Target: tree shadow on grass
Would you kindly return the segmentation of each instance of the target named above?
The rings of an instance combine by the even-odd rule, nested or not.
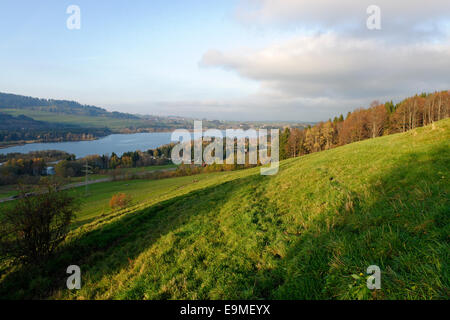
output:
[[[28,267],[21,267],[3,278],[0,288],[0,297],[12,299],[46,299],[56,290],[65,289],[67,276],[66,270],[69,265],[79,265],[83,276],[88,276],[91,283],[97,281],[108,275],[112,275],[129,266],[129,263],[161,237],[189,222],[194,216],[204,214],[218,207],[227,200],[233,189],[254,178],[250,177],[226,182],[167,200],[141,210],[129,213],[112,222],[106,224],[84,234],[65,245],[57,253],[47,264],[41,267],[32,266]],[[104,260],[108,260],[107,265]]]
[[[190,274],[200,271],[210,276],[208,280],[201,278],[191,284],[190,291],[201,292],[200,297],[230,299],[248,298],[273,299],[359,299],[357,288],[365,283],[354,284],[351,274],[364,272],[369,265],[376,264],[382,268],[382,290],[375,294],[363,292],[362,298],[406,299],[443,298],[448,297],[449,277],[449,184],[450,148],[437,147],[426,152],[416,152],[400,157],[390,170],[372,178],[366,187],[369,196],[355,193],[340,182],[338,177],[331,180],[325,171],[322,178],[328,180],[330,192],[338,190],[339,196],[315,218],[310,228],[296,234],[285,234],[286,226],[281,224],[280,210],[265,195],[265,178],[258,175],[228,182],[186,194],[126,215],[85,234],[64,247],[43,269],[21,269],[6,276],[1,283],[0,296],[6,298],[48,298],[56,290],[64,290],[67,265],[78,264],[90,283],[96,283],[129,267],[130,262],[164,236],[203,215],[206,220],[242,190],[256,190],[240,199],[250,202],[241,212],[247,217],[230,217],[242,224],[240,232],[232,241],[254,237],[256,245],[248,250],[233,249],[227,252],[227,239],[222,240],[216,252],[200,252]],[[285,254],[269,249],[283,239],[286,249]],[[136,285],[135,295],[130,297],[142,298],[142,292],[150,289]],[[174,263],[177,251],[167,254],[167,264]],[[170,289],[163,298],[178,298]],[[230,254],[221,260],[215,258],[220,254]],[[182,229],[182,238],[190,231]],[[258,262],[263,262],[264,267],[257,267]],[[213,261],[206,265],[204,261]]]
[[[450,295],[450,237],[450,187],[449,183],[450,161],[450,148],[439,146],[427,152],[411,153],[399,159],[395,166],[381,176],[375,177],[367,186],[369,196],[359,195],[347,189],[336,180],[330,182],[330,187],[339,189],[343,195],[335,204],[319,215],[314,221],[315,227],[301,234],[293,236],[286,256],[278,263],[276,268],[261,272],[256,275],[259,285],[255,290],[256,296],[273,299],[448,299]],[[382,271],[382,290],[371,291],[366,288],[365,275],[359,281],[351,277],[352,274],[364,274],[369,265],[378,265]]]

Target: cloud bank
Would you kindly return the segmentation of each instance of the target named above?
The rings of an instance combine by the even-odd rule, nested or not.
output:
[[[387,37],[396,36],[397,40],[413,40],[420,36],[436,37],[448,30],[448,22],[450,11],[450,2],[446,0],[430,0],[426,1],[420,0],[397,1],[387,0],[313,0],[243,0],[236,10],[236,16],[241,22],[250,24],[269,25],[273,24],[320,30],[327,30],[332,29],[354,34],[367,36],[371,34],[367,29],[363,28],[366,24],[367,14],[366,9],[372,5],[380,6],[383,25],[382,32],[377,33]]]
[[[340,112],[368,104],[373,100],[394,99],[425,91],[450,89],[450,41],[449,22],[450,2],[446,0],[412,1],[394,1],[380,0],[376,1],[322,0],[309,1],[293,0],[245,0],[237,9],[238,20],[246,24],[256,25],[260,28],[295,28],[296,32],[288,39],[256,49],[249,48],[223,52],[217,47],[206,52],[200,62],[200,67],[221,68],[257,82],[260,86],[259,92],[254,96],[247,98],[247,112],[254,105],[273,105],[274,115],[284,111],[288,117],[306,116],[310,120],[323,116],[324,110]],[[370,30],[366,29],[367,7],[373,3],[381,8],[382,30]]]

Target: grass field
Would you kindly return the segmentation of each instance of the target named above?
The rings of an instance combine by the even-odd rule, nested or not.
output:
[[[154,171],[172,169],[177,167],[176,165],[170,164],[168,165],[160,165],[132,168],[123,168],[116,171],[116,175],[123,176],[127,176],[138,175],[141,173],[151,172]],[[5,186],[0,186],[0,199],[7,198],[19,194],[18,189],[16,185],[7,185]],[[105,173],[101,174],[90,174],[88,177],[88,181],[92,181],[100,179],[108,178],[112,177],[113,170],[110,170]],[[67,184],[84,182],[86,179],[84,175],[80,177],[76,177],[68,178]],[[32,185],[28,187],[33,187]]]
[[[73,192],[82,198],[81,205],[81,209],[78,213],[75,220],[75,225],[78,226],[91,221],[100,216],[104,217],[114,212],[109,206],[109,201],[114,194],[122,192],[132,197],[132,204],[139,208],[152,205],[177,196],[183,195],[194,190],[202,189],[211,185],[250,174],[250,171],[245,171],[238,175],[234,173],[224,172],[159,180],[146,180],[142,179],[136,180],[107,182],[95,184],[88,187],[88,193],[86,196],[84,187],[77,188]],[[135,208],[130,209],[135,211]]]
[[[116,170],[116,174],[121,175],[130,175],[154,171],[159,170],[164,170],[176,168],[178,166],[171,164],[167,165],[158,165],[142,167],[130,168],[122,168],[117,171]],[[89,181],[110,177],[112,176],[114,170],[109,170],[102,174],[92,174],[88,176]],[[85,177],[84,176],[80,177],[74,177],[69,179],[71,183],[77,182],[81,182],[85,181]]]
[[[8,185],[6,186],[0,186],[0,199],[5,198],[7,198],[15,195],[18,193],[15,187],[16,186]]]
[[[127,174],[135,174],[145,172],[149,172],[153,171],[158,170],[172,169],[177,167],[177,165],[172,164],[168,164],[166,165],[152,166],[142,167],[130,168],[126,168],[122,169],[123,173]]]
[[[81,226],[74,229],[56,257],[41,270],[20,267],[10,270],[4,265],[0,282],[0,298],[92,299],[446,299],[450,298],[450,118],[427,127],[400,134],[369,140],[282,162],[279,173],[274,176],[260,176],[258,168],[233,172],[217,173],[155,181],[116,182],[92,186],[75,223]],[[135,200],[134,207],[112,213],[107,207],[110,196],[119,191],[131,194]],[[72,292],[65,289],[66,267],[72,264],[80,265],[82,273],[82,289]],[[382,271],[382,290],[370,291],[365,287],[365,271],[369,265],[378,265]]]
[[[142,127],[148,126],[148,122],[144,120],[132,119],[120,119],[109,117],[99,117],[65,114],[62,117],[60,113],[45,111],[25,109],[2,108],[0,112],[15,116],[24,115],[39,121],[43,121],[53,123],[59,123],[95,128],[107,128],[118,131],[125,128]]]

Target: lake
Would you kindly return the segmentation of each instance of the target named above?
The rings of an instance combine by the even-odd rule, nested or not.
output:
[[[57,142],[49,143],[33,143],[0,149],[0,154],[17,153],[27,153],[32,151],[53,150],[58,150],[67,152],[74,155],[78,158],[82,158],[86,156],[96,154],[100,155],[116,153],[119,156],[126,152],[135,151],[146,151],[152,149],[171,143],[171,132],[155,132],[153,133],[119,134],[114,134],[101,138],[97,140],[85,141]],[[246,137],[246,132],[236,133],[237,137],[242,138]],[[226,132],[222,130],[222,135],[226,137]],[[249,135],[253,138],[258,137],[255,135]]]
[[[139,150],[144,151],[150,149],[154,149],[163,145],[169,144],[171,141],[171,132],[156,132],[154,133],[118,134],[113,134],[96,140],[88,141],[75,141],[67,142],[45,143],[34,143],[0,149],[0,154],[15,153],[27,153],[31,151],[54,150],[61,150],[76,155],[77,158],[81,158],[88,155],[99,154],[99,155],[115,153],[120,156],[126,152]]]

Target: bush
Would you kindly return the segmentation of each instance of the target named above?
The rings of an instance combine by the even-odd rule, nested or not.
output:
[[[83,174],[83,164],[77,161],[73,161],[63,160],[56,164],[54,168],[55,170],[56,175],[60,177],[73,177],[82,176]]]
[[[119,193],[114,195],[113,195],[110,201],[110,206],[112,209],[116,209],[118,208],[123,209],[127,207],[131,204],[131,196],[127,195],[123,193]]]
[[[21,192],[20,198],[16,202],[14,206],[1,215],[0,254],[2,258],[10,258],[21,262],[39,264],[45,262],[58,246],[66,237],[70,227],[77,205],[75,198],[71,196],[66,192],[58,191],[56,186],[49,185],[44,192],[40,191],[36,194]]]

